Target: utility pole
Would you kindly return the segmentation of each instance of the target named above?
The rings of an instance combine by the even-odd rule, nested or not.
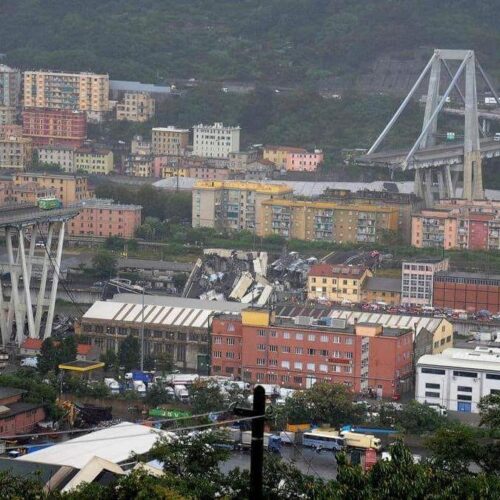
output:
[[[257,417],[252,419],[251,428],[251,454],[250,477],[250,498],[253,500],[263,500],[263,469],[264,435],[265,407],[265,391],[263,387],[259,385],[254,388],[253,397],[253,406],[252,410],[241,408],[234,408],[235,415],[247,417]]]

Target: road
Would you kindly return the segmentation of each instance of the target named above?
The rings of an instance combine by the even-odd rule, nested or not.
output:
[[[307,474],[316,475],[326,480],[336,478],[337,466],[335,456],[332,452],[324,451],[318,454],[313,449],[300,446],[296,447],[293,446],[283,445],[281,455],[282,459],[296,466],[302,472]],[[241,452],[234,452],[232,456],[228,461],[221,465],[221,470],[226,473],[237,467],[241,469],[250,469],[250,455],[249,451],[243,451]]]

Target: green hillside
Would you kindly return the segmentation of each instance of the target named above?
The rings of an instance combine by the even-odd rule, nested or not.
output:
[[[7,53],[7,62],[23,68],[45,67],[76,70],[85,69],[110,73],[113,78],[159,81],[171,78],[229,79],[287,84],[310,82],[332,77],[350,77],[364,71],[380,53],[389,53],[398,57],[412,56],[414,50],[420,47],[474,48],[492,74],[500,75],[500,1],[494,0],[137,0],[1,0],[0,5],[0,52]]]

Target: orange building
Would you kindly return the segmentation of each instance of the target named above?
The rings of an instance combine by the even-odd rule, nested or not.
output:
[[[413,331],[409,329],[385,328],[381,325],[362,323],[347,325],[345,321],[331,322],[327,316],[317,318],[319,313],[328,314],[325,310],[316,310],[312,313],[317,317],[274,317],[269,311],[249,308],[243,311],[238,319],[225,315],[214,318],[212,326],[212,375],[233,375],[249,382],[278,384],[299,389],[307,388],[319,381],[344,384],[356,392],[379,391],[383,397],[403,393],[410,389],[412,372]]]
[[[127,205],[113,204],[112,200],[89,199],[82,203],[82,208],[79,214],[68,223],[68,231],[70,236],[88,235],[98,237],[104,237],[117,236],[129,239],[134,237],[136,229],[141,225],[141,219],[142,207],[138,205]]]

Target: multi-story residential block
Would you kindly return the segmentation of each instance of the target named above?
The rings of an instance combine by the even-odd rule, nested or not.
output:
[[[260,159],[262,155],[260,149],[251,149],[246,151],[230,152],[228,156],[229,161],[228,166],[232,171],[238,172],[242,172],[246,171],[248,164],[256,161]]]
[[[81,209],[78,215],[67,223],[69,236],[91,235],[97,237],[105,237],[116,236],[129,239],[134,237],[136,229],[140,226],[141,222],[142,207],[138,205],[130,205],[114,204],[113,200],[93,199],[89,199],[81,202]]]
[[[0,138],[13,137],[22,137],[22,125],[14,124],[2,124],[4,125],[0,125]]]
[[[451,348],[438,355],[424,355],[417,360],[416,369],[416,380],[415,399],[421,403],[436,404],[453,411],[478,413],[478,404],[482,397],[492,394],[500,394],[500,349],[477,347],[473,349],[461,349]]]
[[[119,121],[124,120],[134,122],[145,122],[153,118],[155,111],[155,101],[149,93],[143,92],[126,92],[124,95],[123,102],[116,105],[116,117]]]
[[[10,205],[15,203],[15,199],[13,195],[13,181],[9,178],[0,178],[0,206],[6,205]]]
[[[113,153],[110,149],[100,148],[85,147],[76,150],[74,160],[75,170],[95,174],[106,175],[113,171],[114,165],[114,160]]]
[[[47,145],[45,146],[40,146],[36,148],[36,152],[38,155],[38,162],[41,164],[47,164],[58,165],[65,173],[72,173],[76,172],[74,158],[76,149],[70,146],[56,145]]]
[[[16,122],[18,114],[18,108],[7,106],[0,106],[0,126],[13,124]]]
[[[74,110],[62,109],[25,108],[22,114],[23,120],[23,135],[32,139],[34,146],[42,146],[50,144],[54,144],[75,147],[81,147],[87,136],[87,126],[86,113]]]
[[[152,145],[151,141],[147,141],[141,135],[137,135],[132,138],[131,144],[131,155],[145,155],[147,156],[152,155]]]
[[[217,158],[228,158],[230,153],[239,152],[240,148],[240,126],[235,127],[225,126],[221,123],[216,122],[212,125],[205,125],[201,124],[193,126],[193,154],[200,157]]]
[[[287,170],[287,163],[288,155],[293,154],[307,154],[307,150],[303,148],[292,147],[284,146],[266,145],[263,149],[263,159],[270,161],[275,164],[277,168],[284,171]]]
[[[338,265],[333,265],[325,263],[312,265],[309,271],[307,281],[307,296],[309,300],[321,300],[333,302],[339,302],[358,303],[362,301],[362,291],[368,278],[372,277],[372,272],[368,269],[360,266]]]
[[[155,156],[162,155],[183,155],[185,152],[189,143],[189,129],[181,129],[171,126],[167,127],[156,127],[152,129],[152,151]]]
[[[293,189],[285,185],[238,181],[208,181],[198,180],[193,189],[192,214],[192,227],[207,227],[224,228],[232,230],[250,229],[260,235],[262,231],[258,224],[262,219],[263,202],[276,198],[284,199],[293,195]]]
[[[109,110],[109,75],[86,73],[74,73],[47,71],[24,71],[24,106],[28,108],[35,107],[40,108],[63,109],[85,111],[89,121],[100,121]]]
[[[380,240],[388,230],[395,232],[398,228],[398,212],[397,207],[369,205],[346,205],[335,202],[275,199],[263,202],[261,232],[262,236],[277,234],[287,238],[306,240],[319,240],[334,241],[338,243],[361,242],[375,242]]]
[[[459,271],[440,271],[434,275],[432,304],[436,307],[457,309],[477,312],[482,310],[486,310],[493,314],[500,313],[500,274],[471,273]]]
[[[9,136],[7,137],[0,137],[0,168],[5,169],[13,169],[20,170],[30,165],[32,161],[33,147],[31,139],[21,137]]]
[[[12,191],[12,195],[15,200],[15,203],[36,204],[40,198],[51,197],[57,196],[57,192],[55,187],[47,187],[38,185],[36,182],[28,182],[28,183],[20,185],[13,186]]]
[[[266,310],[249,308],[241,312],[241,319],[222,315],[213,319],[211,368],[212,374],[240,376],[245,381],[257,383],[271,383],[301,389],[309,387],[319,381],[344,384],[357,393],[369,393],[390,396],[408,391],[411,387],[412,371],[413,331],[408,328],[391,328],[373,323],[359,323],[350,326],[344,321],[330,322],[326,316],[318,319],[306,316],[286,317],[275,315]]]
[[[72,204],[87,199],[91,197],[88,186],[87,178],[83,176],[65,174],[33,173],[16,173],[13,177],[13,181],[16,186],[22,185],[33,182],[44,188],[55,188],[57,197],[61,200],[64,206]]]
[[[399,213],[397,230],[398,234],[402,236],[404,242],[409,244],[411,241],[411,218],[413,213],[420,211],[423,207],[423,200],[419,198],[413,193],[403,193],[388,191],[363,190],[357,191],[352,191],[345,189],[332,189],[330,188],[325,190],[321,196],[323,200],[334,201],[342,204],[357,205],[355,204],[368,205],[374,205],[396,207]]]
[[[21,83],[21,74],[20,70],[11,68],[5,65],[0,65],[0,108],[5,107],[11,107],[16,108],[20,106]]]
[[[433,300],[433,295],[434,277],[437,272],[449,270],[449,258],[444,259],[439,257],[434,258],[422,258],[411,261],[403,261],[402,266],[401,297],[401,303],[406,304],[424,306],[432,306]]]
[[[317,170],[318,166],[322,164],[324,160],[324,155],[322,151],[316,148],[313,153],[307,152],[289,152],[286,157],[286,170],[293,172],[314,172]]]

